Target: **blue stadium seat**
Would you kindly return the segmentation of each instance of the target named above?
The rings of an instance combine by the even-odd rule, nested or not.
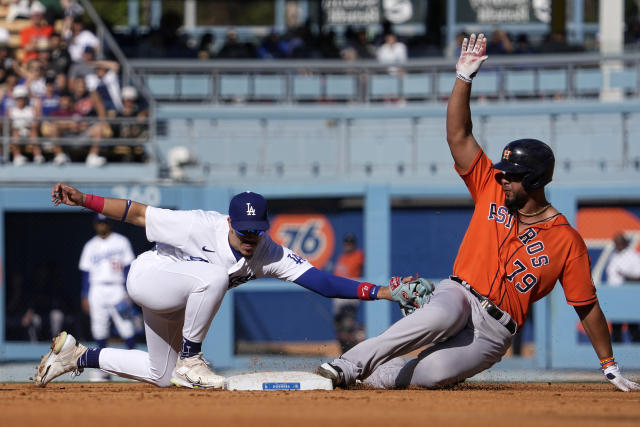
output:
[[[326,93],[327,97],[342,100],[348,100],[355,99],[357,95],[357,76],[349,75],[326,75]]]
[[[369,80],[370,84],[370,92],[369,94],[371,99],[390,98],[397,98],[399,95],[399,77],[396,75],[380,74],[382,75],[372,75]]]
[[[610,86],[613,88],[620,88],[624,90],[635,90],[637,86],[638,73],[636,68],[626,68],[619,71],[615,71],[611,73],[610,80]]]
[[[610,170],[619,167],[622,163],[623,144],[621,115],[615,114],[583,114],[581,115],[560,115],[557,120],[556,127],[559,131],[555,147],[556,160],[559,164],[570,163],[572,170],[587,169],[596,171],[604,167]]]
[[[207,98],[212,97],[213,93],[212,87],[213,89],[212,79],[210,75],[199,75],[185,74],[181,76],[181,97],[186,99],[193,98]]]
[[[431,74],[407,74],[404,79],[403,84],[403,93],[406,98],[428,98],[433,92],[432,84],[433,78]]]
[[[161,98],[166,97],[173,97],[177,96],[176,89],[176,75],[146,75],[145,78],[147,86],[151,92],[153,96]]]
[[[603,82],[602,74],[600,69],[578,69],[575,74],[575,80],[574,82],[576,95],[590,95],[599,93],[601,88],[602,88]]]
[[[539,73],[539,92],[546,95],[551,94],[559,93],[566,94],[568,87],[568,82],[566,70],[541,70]]]
[[[317,75],[298,75],[293,77],[293,90],[295,99],[305,99],[316,100],[322,98],[322,78]]]
[[[286,89],[284,76],[256,75],[254,78],[254,92],[253,96],[258,99],[283,100],[285,97],[285,93]]]
[[[518,70],[516,71],[506,71],[505,89],[507,93],[514,95],[533,95],[535,92],[535,75],[533,70]]]
[[[246,75],[222,75],[220,78],[220,87],[219,89],[220,97],[224,99],[246,99],[249,95],[249,77]]]

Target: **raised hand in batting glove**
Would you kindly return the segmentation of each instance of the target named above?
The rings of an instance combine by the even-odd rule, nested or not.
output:
[[[471,34],[469,40],[465,37],[462,43],[460,56],[456,65],[457,78],[458,78],[470,84],[484,61],[489,57],[485,55],[486,50],[487,40],[483,34],[479,34],[476,40],[475,34]]]
[[[621,373],[617,364],[613,364],[603,370],[603,373],[609,382],[616,386],[619,390],[627,392],[630,391],[640,391],[640,384],[627,379],[628,378],[623,377]]]
[[[415,279],[411,277],[404,278],[396,276],[391,278],[389,288],[392,300],[398,302],[402,312],[405,316],[412,313],[415,309],[423,306],[428,300],[430,295],[436,287],[430,280],[422,278]]]

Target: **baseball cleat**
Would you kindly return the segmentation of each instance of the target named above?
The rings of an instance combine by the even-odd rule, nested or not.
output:
[[[40,364],[37,369],[35,380],[35,384],[41,387],[45,387],[47,383],[67,372],[72,372],[74,376],[80,375],[82,369],[77,366],[78,359],[87,351],[86,347],[78,343],[73,336],[64,331],[52,339],[51,350],[47,355],[43,356]]]
[[[171,383],[178,387],[199,388],[222,388],[224,383],[225,378],[216,374],[210,369],[209,364],[202,356],[201,352],[194,356],[182,359],[178,359],[171,379]]]
[[[323,363],[317,370],[318,374],[323,377],[331,380],[334,387],[340,387],[345,385],[344,373],[343,373],[342,369],[337,366],[330,363]]]

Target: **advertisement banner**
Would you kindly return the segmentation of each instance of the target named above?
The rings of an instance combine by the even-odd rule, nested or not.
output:
[[[458,0],[457,3],[456,23],[495,24],[530,23],[549,23],[551,19],[551,0]]]

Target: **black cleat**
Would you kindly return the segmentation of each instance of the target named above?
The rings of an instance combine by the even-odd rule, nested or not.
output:
[[[330,363],[323,363],[317,370],[318,374],[323,377],[331,380],[334,387],[342,387],[345,385],[345,381],[344,374],[341,368],[337,366]]]

